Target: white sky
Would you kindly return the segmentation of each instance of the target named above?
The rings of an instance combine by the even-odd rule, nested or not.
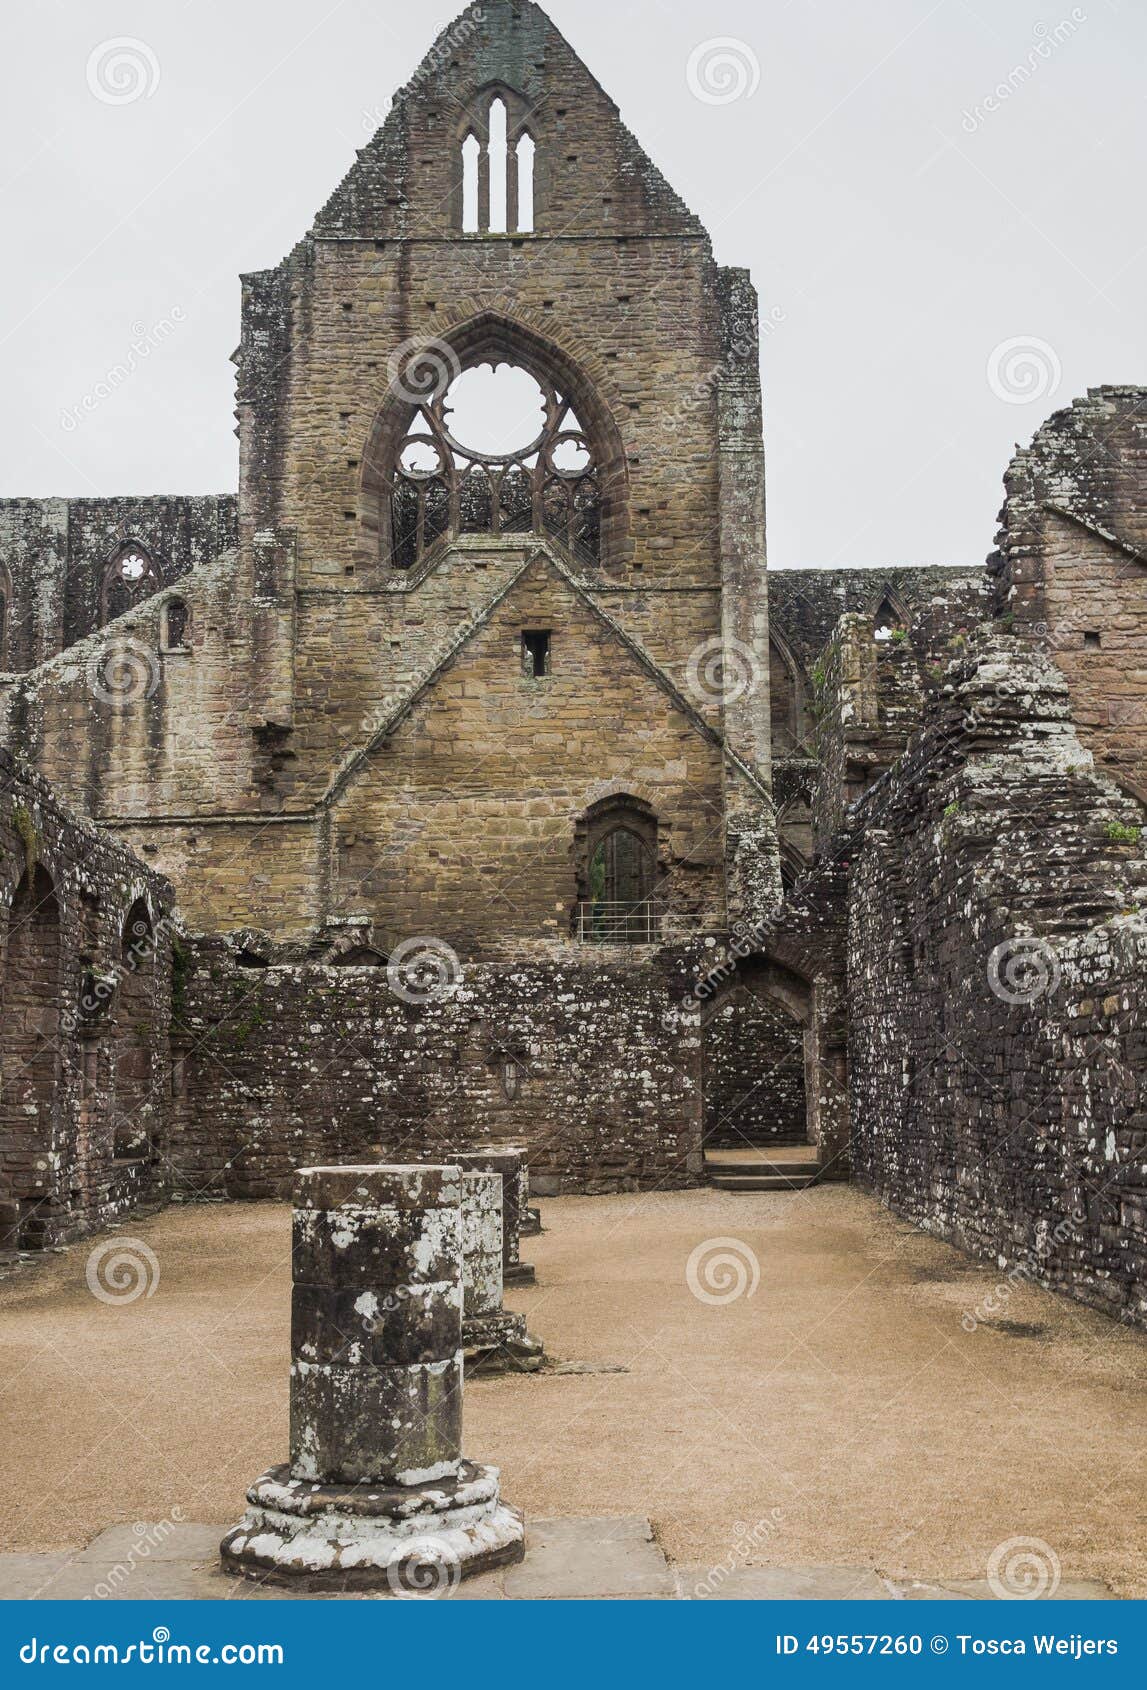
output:
[[[673,185],[709,227],[720,262],[749,266],[774,325],[763,343],[770,566],[981,561],[991,544],[1007,458],[1050,411],[1099,382],[1147,382],[1143,281],[1144,84],[1147,8],[1134,0],[877,0],[552,0],[549,10]],[[385,0],[45,0],[3,10],[0,195],[8,261],[0,270],[0,496],[225,491],[237,482],[231,353],[238,339],[239,271],[273,266],[304,231],[454,8]],[[118,36],[142,40],[159,70],[152,93],[120,105],[96,98],[88,86],[89,54]],[[696,97],[686,76],[691,54],[725,36],[756,91],[718,105]],[[987,376],[994,348],[1036,340],[1034,362]],[[973,113],[1016,66],[1028,68],[995,112]],[[86,411],[110,367],[130,361],[132,377]],[[1036,390],[1026,403],[1013,400],[1026,371]]]

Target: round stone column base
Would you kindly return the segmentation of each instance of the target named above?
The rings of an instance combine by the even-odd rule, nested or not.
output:
[[[220,1550],[223,1571],[303,1591],[377,1590],[403,1597],[427,1597],[447,1593],[460,1579],[524,1559],[525,1534],[522,1516],[501,1501],[498,1469],[462,1462],[458,1477],[416,1487],[323,1485],[292,1479],[288,1465],[272,1468],[250,1487],[245,1518],[223,1538]]]
[[[501,1372],[534,1372],[540,1369],[544,1360],[544,1345],[527,1331],[524,1315],[503,1310],[464,1319],[462,1331],[466,1374]]]

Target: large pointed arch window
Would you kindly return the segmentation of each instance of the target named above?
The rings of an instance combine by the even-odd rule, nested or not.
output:
[[[101,623],[106,623],[125,613],[159,590],[163,584],[162,571],[156,558],[140,542],[128,541],[119,547],[107,564],[101,585]]]
[[[568,396],[549,381],[509,361],[493,360],[464,370],[414,408],[395,453],[390,485],[390,556],[393,567],[411,568],[441,539],[467,533],[547,533],[583,562],[597,564],[600,553],[601,504],[598,468],[591,445]],[[417,391],[417,367],[405,377],[406,391]]]

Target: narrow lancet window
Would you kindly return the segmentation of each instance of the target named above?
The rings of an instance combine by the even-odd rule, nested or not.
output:
[[[489,231],[493,233],[505,233],[507,229],[507,119],[505,102],[495,97],[490,106],[488,152],[489,174]]]
[[[534,166],[535,144],[530,134],[522,134],[516,145],[517,199],[517,230],[524,233],[532,232],[534,227]]]
[[[480,143],[472,131],[466,137],[462,145],[462,219],[463,233],[479,232],[479,197],[478,190]]]

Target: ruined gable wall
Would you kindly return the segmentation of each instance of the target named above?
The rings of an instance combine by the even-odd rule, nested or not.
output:
[[[699,1039],[697,1004],[687,1000],[683,958],[663,951],[652,964],[603,959],[468,965],[442,998],[408,1003],[391,988],[386,969],[274,964],[260,971],[237,966],[221,940],[198,946],[187,984],[180,1036],[186,1049],[187,1088],[177,1105],[178,1127],[173,1155],[178,1191],[212,1197],[282,1197],[289,1191],[294,1168],[314,1163],[441,1159],[447,1150],[496,1140],[527,1145],[534,1193],[603,1192],[695,1184],[700,1164]]]
[[[162,592],[20,679],[7,692],[3,738],[14,752],[35,765],[71,804],[112,823],[134,816],[211,816],[222,809],[259,811],[261,793],[252,718],[259,719],[250,656],[250,595],[232,552],[204,565],[179,583],[177,594]],[[165,627],[166,605],[176,595],[190,610],[183,648],[169,650]]]
[[[1096,388],[1047,420],[1028,447],[1018,451],[1005,477],[1006,496],[996,550],[989,562],[1000,611],[1010,614],[1017,628],[1042,640],[1067,678],[1083,740],[1111,775],[1147,803],[1147,670],[1142,661],[1147,622],[1147,389],[1115,386]]]
[[[171,886],[99,830],[63,809],[47,784],[0,749],[0,1222],[6,1247],[51,1245],[110,1223],[141,1201],[159,1199],[167,1188],[168,1113],[172,1082],[169,1047],[172,983]],[[125,967],[124,935],[129,913],[143,899],[155,941],[135,943]]]
[[[607,627],[541,564],[535,564],[351,781],[333,808],[331,834],[332,914],[368,913],[391,942],[410,933],[433,933],[466,955],[519,947],[523,939],[566,939],[577,895],[576,822],[590,804],[606,794],[625,793],[645,801],[657,815],[661,891],[669,906],[668,931],[678,934],[724,922],[721,754],[671,701]],[[522,671],[521,630],[551,629],[551,673],[539,681]]]
[[[106,564],[124,541],[137,540],[156,558],[167,586],[236,543],[237,507],[234,495],[86,499],[0,499],[0,579],[6,571],[12,589],[6,659],[9,670],[22,671],[34,667],[94,631],[100,624],[100,593]]]
[[[1147,867],[1134,804],[1096,774],[1072,727],[1064,679],[1027,642],[997,637],[955,663],[927,730],[861,805],[856,820],[864,829],[851,876],[849,965],[852,1158],[858,1177],[899,1212],[976,1254],[1112,1312],[1144,1318],[1143,1283],[1147,1260],[1147,1172],[1142,1125],[1147,1052],[1147,925],[1144,920]]]

